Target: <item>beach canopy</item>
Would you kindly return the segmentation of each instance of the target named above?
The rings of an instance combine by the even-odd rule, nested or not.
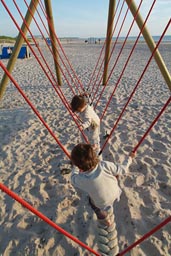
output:
[[[2,49],[2,54],[0,55],[0,59],[8,59],[10,58],[12,53],[14,49],[14,46],[3,46]],[[19,59],[29,58],[31,56],[30,53],[29,49],[27,45],[25,45],[21,47],[19,53],[17,57]]]

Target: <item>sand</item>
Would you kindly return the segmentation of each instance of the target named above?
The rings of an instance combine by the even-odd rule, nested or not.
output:
[[[87,202],[87,196],[83,193],[74,189],[70,182],[70,173],[65,174],[64,169],[71,170],[70,160],[65,154],[10,81],[0,107],[0,182],[9,188],[62,228],[95,250],[97,250],[96,231],[96,218]],[[118,179],[122,190],[122,195],[120,201],[114,203],[114,208],[120,252],[167,218],[171,216],[171,108],[170,104],[138,149],[128,174]],[[15,255],[61,256],[92,255],[86,250],[38,218],[2,191],[0,191],[0,255],[4,256]],[[131,101],[103,151],[103,159],[121,163],[137,144],[170,96],[170,91],[153,59]],[[49,81],[32,55],[30,59],[17,60],[12,76],[18,83],[62,144],[70,152],[75,144],[81,141],[81,136],[77,127]],[[136,48],[133,54],[101,123],[101,146],[105,141],[104,135],[112,129],[138,80],[150,56],[150,52],[145,44],[141,43]],[[101,50],[102,44],[86,44],[82,41],[70,42],[62,45],[77,75],[85,88],[88,84]],[[171,223],[169,223],[125,255],[134,256],[171,256]],[[97,114],[101,116],[122,70],[133,44],[127,44],[103,94],[96,109]],[[171,71],[171,64],[170,59],[171,45],[163,43],[160,47],[160,51],[169,71]],[[55,74],[52,56],[44,44],[40,42],[40,47],[54,75]],[[73,95],[65,79],[63,79],[62,91],[69,103]],[[110,67],[111,68],[122,44],[118,44],[113,55]],[[6,67],[8,60],[1,60]],[[4,74],[0,68],[0,79]],[[98,92],[100,93],[102,86],[100,85]],[[72,79],[68,78],[70,84]]]

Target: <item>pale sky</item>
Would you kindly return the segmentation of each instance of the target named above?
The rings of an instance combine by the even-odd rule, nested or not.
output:
[[[53,11],[54,20],[56,32],[58,37],[81,37],[85,38],[90,37],[105,37],[107,25],[108,13],[109,0],[51,0]],[[161,35],[166,25],[171,17],[171,0],[156,0],[153,10],[147,24],[148,29],[152,35]],[[4,7],[1,0],[0,2],[0,35],[14,36],[18,36],[18,31],[15,26]],[[12,0],[4,0],[5,3],[14,16],[19,25],[21,26],[22,21],[14,4]],[[140,11],[143,18],[145,18],[151,5],[154,0],[143,0]],[[121,32],[121,37],[126,35],[132,20],[132,14],[128,13],[126,21]],[[25,16],[27,9],[26,5],[24,0],[17,0],[15,1],[19,6],[24,16]],[[34,35],[40,34],[33,20],[30,26],[31,30]],[[121,18],[116,30],[116,35],[126,11],[127,5],[125,2]],[[135,25],[130,35],[135,36],[138,32],[137,26]],[[167,31],[166,35],[171,35],[171,26]],[[42,16],[43,20],[46,20],[40,8],[38,8]],[[40,21],[37,15],[35,15],[38,23],[40,24]],[[139,4],[140,0],[134,0],[137,5]],[[119,8],[121,7],[123,0],[120,0]],[[30,4],[30,0],[26,0],[27,3]],[[119,0],[116,0],[116,4],[117,4]],[[45,1],[41,0],[42,4]]]

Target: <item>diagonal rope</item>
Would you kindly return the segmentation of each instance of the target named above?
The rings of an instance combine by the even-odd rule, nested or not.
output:
[[[111,57],[116,45],[118,38],[122,28],[124,22],[128,12],[128,8],[127,7],[127,11],[123,20],[122,25],[119,30],[118,34],[117,39],[114,44],[112,51],[111,51],[108,59],[106,64],[108,65],[110,61]],[[115,26],[112,33],[112,38],[113,36],[115,31],[118,23],[121,16],[121,13],[125,3],[125,0],[123,2],[119,13],[118,16]],[[104,72],[103,70],[103,74],[102,74],[99,82],[94,93],[93,99],[92,104],[94,100],[99,88],[103,78]],[[100,67],[100,71],[102,67],[102,66],[104,63],[105,57],[104,57]],[[94,81],[96,82],[98,80]],[[95,86],[95,85],[94,83],[94,88]]]
[[[100,150],[99,155],[101,154],[110,138],[117,126],[117,125],[121,118],[125,110],[132,98],[137,88],[140,83],[140,82],[148,67],[154,55],[154,54],[158,48],[158,45],[159,47],[161,41],[165,34],[165,33],[167,30],[171,22],[171,19],[170,19],[165,29],[164,30],[164,31],[154,49],[147,63],[147,64],[144,69],[139,79],[130,96],[128,100],[120,114],[119,117],[115,123],[110,133],[108,138],[106,140],[103,146],[102,147],[101,152]]]
[[[68,55],[66,55],[61,43],[60,42],[59,38],[57,36],[55,31],[54,30],[54,34],[59,46],[60,46],[60,48],[64,56],[67,61],[67,62],[75,77],[83,92],[85,91],[83,86],[77,75],[72,66],[67,56]],[[41,0],[40,1],[40,8],[41,8],[43,13],[47,20],[49,25],[50,25],[50,26],[52,30],[52,26],[48,16],[46,13],[46,12]],[[76,86],[78,90],[79,90],[78,86]]]
[[[135,153],[148,134],[158,120],[165,110],[168,105],[170,104],[171,100],[171,96],[170,96],[166,103],[165,103],[163,107],[159,113],[153,121],[147,130],[138,143],[134,148],[132,151],[134,153]]]
[[[13,0],[14,3],[16,7],[16,8],[20,15],[30,34],[35,44],[36,44],[36,42],[35,38],[32,33],[28,25],[27,24],[27,23],[20,10],[17,4],[15,3],[17,2],[14,2],[16,0]],[[56,79],[51,70],[51,69],[48,64],[44,56],[43,55],[43,54],[39,47],[38,46],[38,50],[40,54],[48,69],[52,77],[56,84],[57,84],[57,83]],[[31,13],[34,20],[35,20],[33,16],[33,14],[30,9],[31,8],[28,8],[30,12],[30,15]],[[49,46],[49,50],[50,48],[52,55],[53,53],[52,51]],[[27,43],[28,45],[28,41],[27,39]],[[64,77],[65,77],[64,73],[63,72]],[[60,71],[64,72],[62,70]],[[36,58],[35,54],[34,55]],[[63,96],[64,98],[64,95]]]
[[[85,141],[88,142],[86,137],[83,131],[83,130],[80,129],[80,125],[78,124],[77,120],[74,115],[73,115],[71,111],[68,103],[60,87],[58,87],[58,89],[62,95],[64,97],[62,98],[66,100],[64,101],[63,99],[63,104],[64,102],[65,106],[68,110],[70,114],[74,120],[82,134]],[[29,32],[32,35],[32,39],[33,37],[35,44],[36,42],[33,35],[32,34],[26,22],[26,21],[22,15],[18,6],[17,5],[16,3],[15,5],[23,20]],[[42,51],[41,53],[40,48],[38,48],[39,51],[45,62],[46,63],[47,63],[44,57],[43,56]],[[50,72],[54,79],[55,79],[48,64],[47,65],[47,66]],[[57,92],[56,87],[53,86],[56,92]],[[28,43],[28,40],[27,41]],[[59,94],[58,95],[59,97]]]
[[[113,72],[120,57],[126,43],[129,35],[133,26],[135,21],[136,21],[137,15],[141,6],[141,5],[143,1],[144,0],[141,0],[137,9],[137,11],[135,15],[128,31],[123,43],[119,53],[113,66],[113,68],[112,68],[106,81],[106,83],[103,88],[100,94],[98,99],[97,100],[95,105],[94,108],[96,108],[103,94],[104,90],[105,90],[111,76]],[[112,51],[111,55],[113,53],[113,49]],[[130,3],[131,5],[131,2]],[[101,79],[102,81],[102,78]]]
[[[7,187],[1,183],[0,184],[0,189],[7,194],[16,201],[20,203],[20,204],[26,208],[35,215],[37,216],[45,222],[64,235],[72,240],[78,244],[82,247],[94,254],[94,255],[99,256],[101,255],[95,251],[79,240],[63,229],[47,217],[44,215],[39,211],[32,206]]]
[[[131,245],[129,246],[124,250],[117,255],[118,256],[122,256],[124,255],[131,250],[136,246],[141,243],[146,239],[159,230],[164,226],[168,224],[170,221],[171,223],[171,216],[170,216],[162,222],[147,233],[138,240]]]
[[[48,48],[52,54],[55,61],[59,67],[61,72],[62,72],[62,73],[70,88],[74,95],[75,95],[75,92],[74,92],[72,87],[65,75],[54,54],[51,48],[47,42],[47,41],[39,25],[34,17],[33,13],[30,9],[29,5],[27,4],[26,0],[24,0],[24,1],[32,16],[42,36]],[[55,49],[56,50],[61,61],[68,73],[68,74],[73,82],[75,83],[75,82],[68,69],[64,62],[63,58],[61,56],[59,51],[58,50],[58,49],[54,43],[52,39],[51,41]],[[46,27],[44,22],[41,16],[39,10],[38,12],[38,8],[34,7],[36,8],[36,11],[46,32],[49,38],[51,38],[50,34],[47,28]],[[79,89],[76,84],[75,85],[77,89],[78,91]],[[33,5],[35,6],[35,4],[33,1]],[[51,26],[52,28],[52,25]]]
[[[56,31],[53,31],[56,39],[69,65],[75,75],[76,78],[80,85],[83,91],[85,89],[83,88],[81,83],[78,78],[71,65],[68,58],[67,57],[63,49],[59,39],[58,38],[55,32]],[[50,21],[48,16],[46,15],[46,11],[41,1],[42,0],[40,0],[41,6],[40,4],[41,9],[44,14],[45,18],[48,20],[48,23],[52,30],[52,25]],[[45,25],[37,8],[36,9],[36,10],[40,19],[41,20],[44,27],[49,37],[50,37],[50,35]],[[66,67],[64,68],[67,68],[62,59],[57,48],[55,47],[56,51],[57,49],[58,54],[62,61],[64,66]],[[47,43],[46,39],[44,38],[45,41],[48,47],[52,53],[53,55],[54,57],[54,55],[50,47]],[[73,81],[75,82],[72,77],[68,70],[68,68],[67,70],[72,80]],[[76,83],[75,85],[77,88],[80,94],[82,93],[80,92],[78,87]],[[74,115],[77,119],[77,120],[79,119],[77,115],[75,113]],[[26,0],[24,0],[26,4],[29,9],[30,9],[27,3],[26,2]],[[71,89],[72,89],[71,85],[70,85],[69,81],[67,81]],[[87,142],[88,142],[86,138],[86,137],[83,136],[86,141]],[[84,135],[84,131],[82,130],[81,131]],[[33,19],[34,19],[34,15],[32,14]],[[52,43],[54,43],[53,40],[52,41],[51,39]],[[68,106],[70,107],[68,103],[67,101]],[[42,35],[43,37],[43,33],[41,33]],[[35,6],[34,2],[33,5]],[[39,27],[38,23],[37,26]],[[42,31],[40,30],[39,30],[40,32]],[[37,24],[36,20],[35,21]]]
[[[109,99],[108,103],[107,103],[105,108],[100,119],[102,120],[107,109],[114,94],[117,88],[119,83],[126,68],[132,54],[137,44],[143,30],[148,19],[153,8],[156,1],[157,0],[154,0],[149,11],[147,16],[142,27],[142,29],[141,29],[139,34],[135,42],[129,55],[123,69],[119,78],[116,84],[112,94],[111,95]],[[112,73],[111,71],[111,73],[110,76]]]
[[[24,1],[35,23],[39,31],[44,39],[45,42],[47,46],[52,54],[55,61],[58,65],[60,69],[60,70],[65,78],[68,84],[69,84],[73,94],[75,94],[75,93],[64,73],[56,58],[56,57],[53,52],[49,45],[48,44],[40,28],[40,27],[37,22],[33,14],[33,13],[25,0]],[[20,15],[28,30],[34,42],[36,43],[36,41],[29,27],[18,6],[14,0],[13,1]],[[40,49],[38,47],[38,50],[41,55],[41,56],[43,59],[55,82],[57,83],[56,79],[55,77],[51,71],[51,69],[47,63]],[[62,61],[63,61],[60,55],[59,56]],[[34,6],[36,5],[33,2]],[[38,9],[35,6],[36,10]]]
[[[30,9],[30,8],[25,0],[24,0],[26,5],[30,12],[32,16],[32,17],[34,20],[41,34],[44,39],[45,42],[47,46],[51,52],[53,56],[54,57],[55,57],[52,50],[51,49],[47,42],[47,41],[44,36],[40,28],[40,27],[35,19],[33,14],[31,10]],[[41,19],[43,25],[48,35],[49,35],[48,30],[47,30],[45,25],[41,17],[39,12],[38,11],[36,7],[35,7],[40,19]],[[70,107],[67,101],[66,102],[67,104],[69,108],[70,108]],[[31,34],[31,35],[34,40],[34,36]],[[73,93],[75,94],[73,91],[71,86],[70,86]],[[35,6],[35,5],[33,2],[34,6]],[[31,33],[31,31],[29,32]],[[55,48],[56,50],[56,47]],[[71,77],[72,79],[72,76]],[[69,82],[68,83],[69,85]]]
[[[60,147],[63,151],[68,157],[69,158],[70,158],[70,154],[68,152],[59,140],[55,135],[48,125],[44,120],[38,111],[34,106],[26,95],[18,84],[14,79],[7,69],[6,68],[2,62],[3,61],[0,61],[0,65],[9,78],[12,82],[23,97],[28,104],[32,109],[36,115],[43,124]]]
[[[21,29],[17,23],[15,19],[11,13],[9,9],[5,3],[4,0],[1,0],[1,1],[8,13],[11,18],[19,31],[29,47],[36,59],[46,75],[56,92],[67,109],[75,122],[81,133],[85,141],[88,143],[87,139],[85,135],[82,130],[81,130],[79,125],[71,110],[64,100],[65,97],[64,96],[59,86],[57,91],[57,89],[57,88],[51,79],[49,75],[46,71],[36,54],[33,48],[26,37]],[[58,91],[58,90],[60,90],[60,94]],[[51,73],[51,70],[50,71]]]
[[[91,83],[92,83],[92,81],[98,66],[101,58],[102,56],[103,51],[106,44],[106,38],[105,40],[102,47],[100,54],[95,67],[90,79],[89,83],[86,90],[88,91]],[[96,79],[94,83],[94,85],[95,85],[101,69],[102,64],[104,63],[104,59],[103,58],[102,63],[99,69],[98,73],[96,77]],[[116,10],[114,14],[114,19],[117,12],[120,1],[121,0],[119,0],[117,5]],[[115,30],[113,30],[113,32],[112,37],[113,35]]]
[[[16,199],[16,200],[21,202],[23,206],[29,209],[30,208],[30,212],[31,211],[38,216],[62,233],[66,235],[68,237],[82,246],[94,254],[99,256],[99,254],[95,252],[90,248],[89,248],[77,239],[72,236],[64,230],[62,229],[45,216],[44,216],[39,212],[36,210],[29,207],[31,206],[25,201],[23,201],[18,198],[20,200],[17,200],[17,196]],[[132,248],[149,236],[158,230],[169,222],[171,221],[171,217],[169,217],[163,222],[151,231],[148,233],[142,238],[135,243],[134,242],[134,246],[130,247]],[[0,189],[2,190],[12,197],[15,198],[15,194],[9,190],[4,185],[0,183]],[[0,64],[3,70],[6,72],[5,67],[0,60]],[[123,255],[123,252],[122,252],[118,255]],[[169,97],[169,103],[170,101],[171,97],[170,99]],[[7,74],[8,76],[11,74]],[[20,88],[19,92],[21,90]],[[158,47],[157,45],[156,48]],[[23,96],[25,99],[24,95]],[[27,101],[26,98],[25,100]],[[128,252],[128,247],[127,250]],[[12,77],[9,79],[11,79]]]

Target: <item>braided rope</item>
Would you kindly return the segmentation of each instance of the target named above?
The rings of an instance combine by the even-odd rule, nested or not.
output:
[[[104,222],[98,221],[97,227],[98,231],[97,238],[98,250],[101,256],[114,256],[118,254],[119,253],[119,249],[118,242],[116,226],[113,210],[113,208],[110,208],[110,210],[108,212],[109,215],[108,218],[111,223],[111,225],[110,226],[106,226]]]

